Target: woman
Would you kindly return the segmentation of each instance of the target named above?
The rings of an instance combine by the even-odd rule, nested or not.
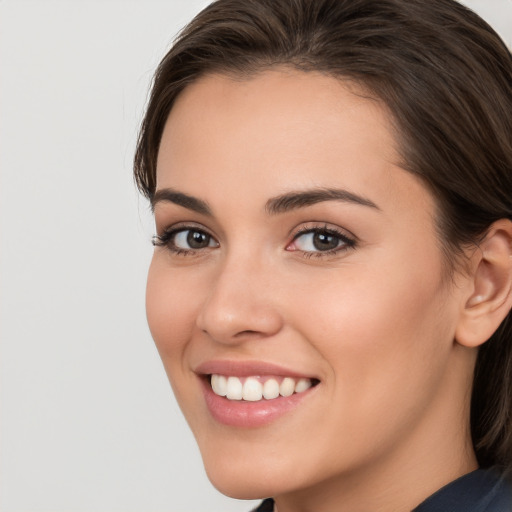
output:
[[[178,401],[197,440],[210,481],[224,494],[242,499],[267,498],[259,510],[381,512],[452,510],[512,511],[512,492],[506,477],[512,465],[512,56],[493,30],[472,12],[451,0],[221,0],[209,6],[186,27],[157,70],[135,157],[135,175],[140,189],[151,202],[156,222],[155,251],[148,278],[147,309],[149,325]]]

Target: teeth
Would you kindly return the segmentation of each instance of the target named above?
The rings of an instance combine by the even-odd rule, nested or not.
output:
[[[262,399],[263,388],[262,384],[253,378],[248,378],[243,385],[243,391],[242,396],[243,400],[250,401],[258,401]]]
[[[295,388],[295,392],[298,393],[305,391],[310,388],[312,384],[310,379],[306,379],[302,378],[296,383]]]
[[[297,380],[286,376],[279,385],[278,379],[273,378],[269,378],[262,383],[263,378],[253,377],[247,377],[243,383],[240,378],[233,376],[226,377],[222,375],[214,374],[211,377],[211,384],[213,392],[220,396],[225,396],[230,400],[259,401],[263,399],[269,400],[274,399],[280,396],[288,397],[295,393],[300,393],[305,391],[311,387],[312,383],[310,379],[302,378]]]
[[[280,393],[279,392],[279,386],[278,382],[274,379],[269,379],[264,383],[263,388],[263,397],[266,399],[273,399],[278,397]]]
[[[242,397],[243,387],[241,381],[236,377],[230,376],[227,380],[227,391],[226,395],[228,399],[233,400],[241,400],[243,396]]]
[[[212,388],[215,393],[216,394],[220,396],[226,396],[227,392],[227,378],[221,375],[212,375],[211,378],[211,384]]]
[[[284,378],[280,386],[280,394],[285,397],[291,396],[294,392],[295,390],[295,380],[291,378],[287,377],[288,378]]]

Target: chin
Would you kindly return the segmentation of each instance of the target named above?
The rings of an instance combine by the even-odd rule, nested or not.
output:
[[[231,498],[242,500],[254,500],[263,499],[274,496],[276,493],[268,487],[259,482],[254,481],[254,478],[243,478],[239,476],[234,478],[226,478],[226,475],[219,475],[215,470],[210,473],[207,471],[208,478],[214,487],[223,494]]]
[[[260,460],[252,460],[248,457],[241,461],[238,457],[232,457],[226,454],[209,460],[203,456],[204,465],[208,477],[213,486],[221,493],[232,498],[244,500],[263,499],[291,490],[295,487],[289,479],[291,477],[295,478],[293,472],[283,470],[279,464],[274,464],[270,461]]]

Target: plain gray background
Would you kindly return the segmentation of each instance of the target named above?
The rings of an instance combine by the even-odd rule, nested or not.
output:
[[[146,202],[137,196],[130,173],[135,140],[153,70],[178,30],[209,2],[194,0],[142,1],[0,0],[0,104],[1,350],[0,511],[5,512],[148,512],[152,511],[211,512],[249,511],[254,503],[231,500],[217,493],[206,480],[196,445],[176,405],[146,325],[144,307],[145,276],[151,253],[152,225]],[[512,39],[512,0],[470,0],[466,2],[495,26],[510,46]]]

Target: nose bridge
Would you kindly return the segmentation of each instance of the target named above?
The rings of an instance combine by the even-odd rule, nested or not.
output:
[[[266,265],[261,255],[242,253],[227,255],[219,265],[215,278],[211,282],[211,287],[201,308],[197,321],[198,327],[217,341],[223,343],[237,343],[249,336],[266,337],[275,334],[281,327],[281,318],[278,308],[273,299],[273,289],[275,282],[271,275],[272,271],[270,265]]]

